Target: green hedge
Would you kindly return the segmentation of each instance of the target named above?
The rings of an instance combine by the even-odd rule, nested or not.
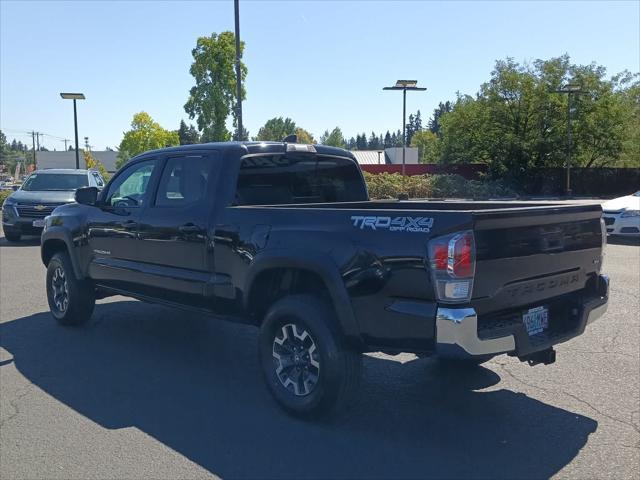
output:
[[[514,191],[499,181],[478,180],[468,180],[459,175],[451,174],[442,174],[418,176],[408,176],[403,179],[402,175],[397,173],[372,174],[367,172],[363,172],[368,187],[370,198],[375,199],[397,199],[401,194],[405,194],[412,198],[464,198],[483,199],[503,197],[516,197],[517,195]]]

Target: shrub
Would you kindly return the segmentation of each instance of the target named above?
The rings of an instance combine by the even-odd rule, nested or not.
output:
[[[373,174],[364,171],[364,176],[368,186],[369,194],[372,199],[397,199],[401,193],[405,193],[411,198],[461,198],[484,199],[495,197],[513,197],[517,196],[514,191],[499,181],[477,180],[468,180],[459,175],[445,174],[440,174],[420,176],[408,176],[404,179],[399,173],[391,173]]]
[[[10,190],[0,190],[0,205],[2,205],[7,197],[14,191]]]

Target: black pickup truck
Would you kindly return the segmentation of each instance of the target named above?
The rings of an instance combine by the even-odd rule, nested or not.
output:
[[[128,162],[99,194],[95,186],[77,190],[76,203],[59,207],[46,219],[41,246],[42,261],[47,268],[46,287],[51,313],[63,325],[78,325],[90,319],[96,299],[119,294],[259,326],[259,357],[266,382],[272,394],[285,409],[300,416],[326,413],[345,405],[358,386],[363,351],[406,352],[477,363],[504,353],[536,365],[555,361],[553,346],[582,334],[588,324],[602,316],[608,305],[608,279],[601,272],[605,239],[600,206],[505,202],[411,201],[370,201],[361,171],[350,152],[332,147],[281,142],[232,142],[175,147],[145,153]]]

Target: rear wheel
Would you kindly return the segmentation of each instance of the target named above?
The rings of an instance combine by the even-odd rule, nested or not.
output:
[[[349,348],[336,327],[333,311],[327,303],[312,295],[293,295],[277,301],[269,310],[261,327],[259,342],[259,352],[262,371],[269,390],[281,406],[290,413],[299,416],[310,417],[335,413],[347,407],[354,399],[359,387],[362,364],[361,354]]]
[[[22,235],[18,232],[13,231],[9,230],[4,230],[4,235],[7,241],[12,242],[16,242],[20,241]]]
[[[79,325],[85,323],[91,316],[95,303],[95,292],[93,286],[87,280],[78,280],[75,276],[69,255],[65,252],[59,252],[54,255],[49,262],[47,269],[46,284],[48,301],[51,313],[60,324],[67,325]]]

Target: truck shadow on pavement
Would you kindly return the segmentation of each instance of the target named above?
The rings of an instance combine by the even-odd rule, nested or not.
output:
[[[14,248],[34,246],[40,245],[40,237],[36,236],[27,236],[23,237],[20,241],[16,242],[9,242],[3,235],[0,239],[0,247]]]
[[[43,391],[105,428],[136,427],[209,471],[224,478],[250,477],[271,478],[400,478],[415,477],[458,478],[550,478],[574,458],[598,426],[594,420],[507,390],[473,391],[498,384],[500,377],[489,369],[480,368],[471,373],[444,369],[430,359],[416,360],[403,364],[393,360],[365,357],[365,376],[359,404],[345,416],[329,423],[306,422],[290,418],[277,407],[263,384],[256,354],[257,330],[133,301],[98,304],[92,320],[84,328],[66,328],[56,325],[47,311],[0,324],[0,343],[12,356],[18,370]]]

